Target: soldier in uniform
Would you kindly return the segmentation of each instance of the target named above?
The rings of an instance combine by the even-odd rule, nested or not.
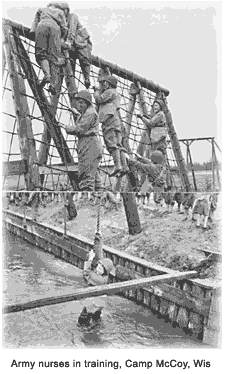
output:
[[[165,155],[166,153],[166,141],[167,133],[166,120],[164,112],[162,111],[163,105],[163,101],[159,99],[156,99],[153,105],[154,116],[150,118],[139,114],[136,116],[139,118],[146,124],[149,131],[151,146],[151,151],[159,150],[161,152]]]
[[[126,150],[122,145],[122,131],[120,118],[118,113],[120,106],[120,96],[116,90],[117,86],[117,78],[113,76],[105,76],[102,83],[102,89],[96,89],[94,86],[95,91],[94,96],[96,102],[99,106],[99,119],[102,124],[102,129],[104,141],[108,152],[112,155],[114,163],[115,169],[111,176],[120,176],[124,175],[130,171],[127,165],[125,154]]]
[[[47,5],[49,6],[43,8],[39,8],[36,14],[31,28],[31,32],[35,32],[35,55],[37,63],[39,64],[44,73],[44,77],[41,83],[42,88],[46,83],[50,83],[49,92],[53,95],[57,94],[55,90],[57,76],[59,73],[60,60],[61,52],[61,39],[66,37],[68,31],[66,18],[64,12],[51,4]]]
[[[101,189],[101,181],[98,168],[101,160],[103,151],[99,136],[99,123],[98,116],[92,104],[92,97],[90,92],[86,90],[81,90],[75,98],[76,108],[72,108],[74,115],[74,124],[67,125],[63,125],[67,133],[78,137],[78,167],[79,191],[92,191]]]
[[[147,173],[148,179],[154,189],[154,201],[158,207],[161,201],[161,197],[165,187],[167,173],[165,165],[164,158],[163,154],[159,151],[153,151],[150,156],[150,160],[140,156],[140,155],[136,154],[136,157],[142,161],[135,160],[126,153],[126,157],[128,161],[128,165],[134,167],[139,171],[143,173]]]

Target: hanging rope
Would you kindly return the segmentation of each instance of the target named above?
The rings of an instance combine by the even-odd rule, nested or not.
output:
[[[97,218],[96,233],[100,233],[101,220],[102,206],[102,196],[99,196],[99,198],[97,210]]]

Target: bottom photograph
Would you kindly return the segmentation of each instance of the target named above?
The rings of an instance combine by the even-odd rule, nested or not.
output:
[[[221,348],[221,342],[221,232],[221,197],[219,192],[188,193],[181,196],[163,196],[160,203],[155,204],[152,194],[100,192],[37,192],[11,191],[3,195],[3,348],[151,348]]]

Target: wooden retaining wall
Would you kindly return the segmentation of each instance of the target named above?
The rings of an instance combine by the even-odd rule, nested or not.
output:
[[[146,286],[135,290],[125,290],[118,294],[129,299],[150,309],[154,314],[175,326],[179,326],[188,334],[192,337],[209,343],[214,342],[213,336],[213,329],[211,329],[212,310],[213,310],[212,302],[220,293],[220,287],[206,284],[197,279],[170,280],[163,284]],[[34,222],[28,217],[24,218],[21,214],[12,212],[8,210],[3,210],[3,216],[6,229],[16,235],[21,237],[33,245],[52,254],[57,257],[68,262],[82,270],[88,251],[93,248],[93,242],[84,237],[67,232],[65,237],[63,229],[55,227],[46,223]],[[158,275],[180,273],[172,270],[146,261],[127,254],[104,245],[103,250],[106,257],[110,258],[117,267],[116,276],[111,276],[110,283],[145,277],[149,277]]]

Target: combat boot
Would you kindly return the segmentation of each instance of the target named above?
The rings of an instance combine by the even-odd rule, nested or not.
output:
[[[52,63],[51,66],[51,80],[48,91],[53,95],[56,95],[57,94],[56,89],[56,85],[58,81],[58,77],[60,72],[59,69],[59,67]]]
[[[40,86],[42,88],[46,85],[44,84],[50,83],[51,79],[50,69],[49,62],[49,61],[45,59],[40,62],[41,69],[43,70],[44,74],[43,80],[41,81]]]
[[[124,151],[121,151],[120,154],[121,163],[122,171],[120,174],[120,178],[121,177],[129,173],[130,172],[129,167],[128,167],[126,158],[125,153]]]
[[[110,175],[110,177],[116,176],[117,175],[121,173],[122,171],[121,160],[120,155],[120,151],[121,150],[117,149],[113,151],[112,154],[113,159],[114,163],[115,169]]]

